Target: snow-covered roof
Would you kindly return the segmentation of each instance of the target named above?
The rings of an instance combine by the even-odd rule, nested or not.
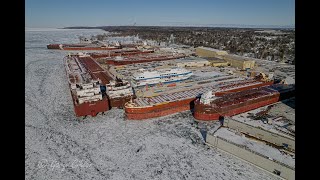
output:
[[[248,138],[242,135],[239,135],[227,128],[220,128],[220,129],[216,131],[215,135],[233,143],[243,146],[252,151],[262,155],[270,158],[287,165],[293,168],[295,168],[295,159],[289,155],[284,154],[282,153],[277,149],[265,144],[260,143],[254,140]]]
[[[217,52],[226,52],[226,51],[212,48],[208,47],[199,46],[199,47],[196,48],[212,51]]]
[[[224,56],[224,57],[236,60],[243,61],[255,61],[253,58],[241,56],[233,54],[227,54],[225,55]]]

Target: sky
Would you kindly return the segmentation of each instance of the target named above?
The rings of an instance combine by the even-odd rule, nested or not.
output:
[[[25,0],[25,26],[32,28],[58,28],[74,26],[84,26],[139,25],[162,26],[166,25],[179,26],[184,26],[193,25],[197,26],[216,25],[249,25],[260,26],[264,25],[283,26],[295,26],[295,0]]]

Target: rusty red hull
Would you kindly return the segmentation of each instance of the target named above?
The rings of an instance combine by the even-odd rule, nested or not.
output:
[[[147,51],[141,51],[137,49],[134,50],[125,50],[117,51],[113,51],[109,53],[94,53],[90,54],[91,57],[96,58],[115,57],[116,56],[130,56],[140,54],[146,54],[155,52],[153,50]]]
[[[281,100],[293,97],[295,94],[295,86],[293,85],[274,84],[269,86],[256,88],[244,91],[223,95],[221,98],[214,100],[209,104],[202,104],[199,99],[195,100],[194,105],[194,115],[195,119],[205,121],[218,120],[220,116],[231,116],[245,112],[264,106],[275,103]]]
[[[64,47],[60,50],[65,50],[76,51],[80,51],[78,50],[83,51],[89,51],[87,50],[91,51],[98,50],[98,51],[103,50],[108,50],[121,49],[118,47]]]
[[[91,47],[84,44],[51,44],[47,45],[48,50],[49,49],[66,50],[78,50],[76,51],[81,50],[109,50],[120,49],[120,47],[105,47],[99,46],[95,47]]]
[[[235,115],[252,110],[264,106],[275,103],[279,101],[279,97],[275,97],[264,101],[263,101],[251,104],[244,106],[238,107],[240,108],[231,109],[230,111],[224,112],[217,112],[205,113],[201,111],[203,110],[199,110],[197,109],[202,109],[205,107],[198,107],[200,106],[198,98],[195,102],[195,107],[194,118],[197,120],[206,121],[219,120],[219,117],[222,116],[231,116]]]
[[[126,97],[110,98],[109,96],[110,107],[114,107],[118,108],[123,109],[126,102],[130,101],[133,97],[131,96],[126,96]]]
[[[191,110],[189,109],[194,105],[191,105],[196,98],[197,97],[192,97],[194,98],[190,98],[178,101],[166,103],[167,104],[161,104],[152,106],[140,107],[134,107],[136,108],[129,107],[125,107],[125,112],[128,119],[136,119],[134,120],[152,118],[179,112],[187,110]],[[215,93],[221,96],[224,94],[226,94],[234,92],[238,92],[248,90],[257,87],[265,86],[274,83],[272,82],[266,82],[268,83],[264,83],[256,85],[243,87],[234,89],[229,91],[219,92]],[[171,110],[167,109],[171,107]],[[185,108],[188,107],[188,109]]]
[[[169,102],[165,104],[161,104],[152,106],[140,107],[125,107],[125,113],[128,114],[139,114],[152,113],[163,110],[168,108],[177,107],[186,106],[186,105],[190,107],[190,103],[196,99],[195,96],[194,98],[190,98],[178,101],[170,102]]]
[[[156,57],[148,59],[142,58],[144,59],[138,60],[109,60],[108,59],[107,64],[118,66],[116,65],[123,65],[139,63],[143,63],[157,61],[164,61],[169,60],[183,58],[187,56],[177,56],[175,57]]]
[[[74,111],[76,116],[78,117],[90,115],[93,117],[97,115],[97,114],[101,112],[105,112],[109,110],[109,107],[108,100],[106,97],[99,101],[89,102],[88,102],[80,104],[76,104],[74,101]]]
[[[60,44],[49,44],[48,46],[47,44],[47,49],[60,49]]]
[[[190,110],[190,105],[188,104],[184,104],[186,105],[178,106],[169,106],[163,109],[156,110],[147,112],[148,113],[134,113],[136,114],[127,113],[125,114],[127,118],[127,119],[134,120],[141,120],[153,118],[165,116],[170,115],[176,113],[185,111]]]
[[[105,95],[102,99],[102,100],[90,102],[87,102],[80,104],[77,103],[77,99],[76,95],[72,92],[70,85],[69,87],[73,102],[75,115],[78,117],[91,115],[93,117],[97,115],[97,114],[101,112],[105,112],[109,110],[109,104],[108,99]],[[66,72],[67,78],[69,78],[71,83],[74,83],[78,81],[75,77],[67,73],[67,70]],[[87,70],[88,68],[86,63],[80,62],[80,63],[84,65]],[[95,66],[93,65],[94,67],[92,68],[95,68]]]

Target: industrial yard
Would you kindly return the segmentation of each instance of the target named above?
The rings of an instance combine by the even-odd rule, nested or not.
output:
[[[109,37],[113,45],[96,45],[94,49],[109,48],[109,53],[102,52],[70,52],[46,49],[46,45],[60,43],[77,43],[77,36],[87,36],[98,35],[107,32],[102,30],[65,30],[26,31],[26,93],[25,97],[26,111],[26,179],[61,179],[65,177],[80,179],[276,179],[294,179],[294,98],[287,100],[282,99],[294,96],[294,88],[286,86],[294,84],[295,74],[295,65],[229,54],[223,51],[202,47],[195,48],[181,45],[171,45],[167,47],[153,45],[145,42],[136,49],[132,49],[132,45],[140,40],[128,37]],[[238,155],[232,152],[226,153],[219,150],[231,146],[228,142],[239,147],[247,146],[251,153],[262,154],[262,159],[268,157],[266,163],[274,162],[269,159],[275,159],[280,167],[274,170],[266,168],[261,164],[249,160],[240,156],[249,152]],[[227,100],[221,108],[225,108],[218,116],[225,115],[223,128],[219,121],[209,122],[198,121],[197,117],[202,117],[206,120],[218,120],[217,116],[198,109],[203,106],[215,109],[216,105],[209,107],[210,103],[216,102],[221,97]],[[279,141],[269,140],[267,136],[259,137],[236,126],[232,126],[232,121],[253,126],[258,126],[272,134],[273,133],[284,138]],[[241,103],[242,96],[247,98],[247,108],[243,110],[229,108],[231,101],[228,94],[236,94],[240,97],[234,102]],[[104,106],[100,109],[91,109],[86,112],[81,110],[93,105],[89,101],[95,101],[94,106]],[[244,136],[248,134],[269,143],[263,144]],[[208,99],[192,102],[201,96]],[[208,133],[207,139],[202,132],[204,127]],[[222,147],[217,145],[218,140],[226,144]],[[277,81],[282,86],[269,86]],[[198,116],[193,115],[193,105],[197,111]],[[236,112],[239,114],[231,117],[228,115]],[[273,99],[266,101],[267,94]],[[92,46],[84,47],[92,51]],[[155,80],[148,78],[150,73]],[[261,98],[261,102],[258,101],[252,98]],[[106,87],[106,92],[100,87]],[[120,41],[123,46],[116,44]],[[104,105],[97,105],[100,101]]]
[[[207,128],[207,143],[220,149],[228,152],[269,171],[275,173],[286,179],[294,179],[295,165],[295,109],[294,111],[295,98],[291,98],[280,102],[259,108],[224,119],[223,126],[213,127],[209,124],[202,124],[202,128]]]

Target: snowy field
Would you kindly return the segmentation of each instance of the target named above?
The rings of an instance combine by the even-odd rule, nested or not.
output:
[[[66,52],[45,49],[48,43],[77,43],[79,35],[89,36],[104,32],[100,30],[38,30],[26,31],[25,56],[25,179],[39,179],[43,180],[54,179],[60,180],[65,179],[117,179],[121,180],[126,179],[169,179],[233,179],[276,179],[278,178],[260,169],[242,161],[232,156],[207,147],[202,144],[199,131],[193,124],[193,118],[189,112],[181,113],[162,118],[145,121],[124,121],[123,111],[115,109],[107,112],[104,116],[99,115],[94,118],[90,117],[84,120],[79,120],[74,116],[73,107],[62,61]]]

